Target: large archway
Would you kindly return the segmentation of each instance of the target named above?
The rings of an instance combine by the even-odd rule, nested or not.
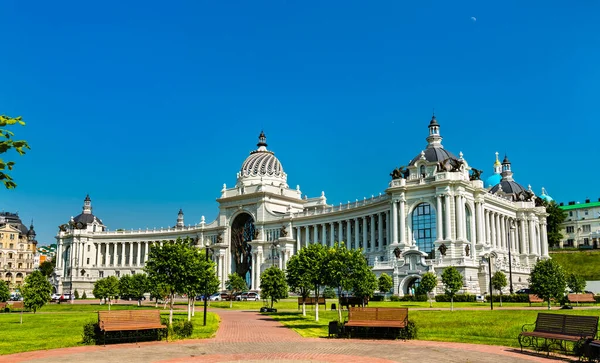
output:
[[[250,242],[253,238],[255,230],[253,217],[249,214],[245,213],[241,213],[234,218],[231,227],[231,236],[232,272],[236,272],[245,279],[249,286],[251,286],[252,266],[252,262],[251,247],[248,242]]]

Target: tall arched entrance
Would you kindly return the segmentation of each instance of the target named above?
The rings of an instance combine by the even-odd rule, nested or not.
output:
[[[231,227],[231,235],[232,271],[237,273],[244,278],[249,286],[251,286],[252,266],[251,246],[247,243],[252,241],[255,230],[253,217],[249,214],[245,213],[241,213],[234,218]]]

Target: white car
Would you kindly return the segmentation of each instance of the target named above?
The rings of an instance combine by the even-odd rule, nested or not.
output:
[[[220,293],[216,293],[212,295],[209,298],[210,301],[221,301],[221,295]]]
[[[55,293],[51,295],[51,301],[57,301],[59,300],[61,295],[56,293]]]
[[[248,301],[259,301],[260,299],[260,297],[258,293],[254,292],[250,292],[244,297],[242,297],[243,300]]]

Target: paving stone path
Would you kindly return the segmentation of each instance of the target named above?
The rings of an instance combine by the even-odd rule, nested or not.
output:
[[[476,362],[480,363],[513,362],[558,362],[558,358],[547,358],[538,355],[522,353],[517,349],[504,347],[456,343],[445,343],[425,341],[403,341],[313,338],[303,338],[293,331],[284,327],[278,322],[256,312],[217,310],[222,320],[216,336],[211,339],[170,342],[146,342],[138,344],[121,344],[104,346],[88,346],[22,353],[0,357],[0,363],[9,362],[13,363],[22,362],[98,363],[117,362],[135,363],[162,362],[176,363],[199,362],[240,362],[249,363],[272,362],[297,363],[331,363],[342,362],[346,363],[427,362]]]

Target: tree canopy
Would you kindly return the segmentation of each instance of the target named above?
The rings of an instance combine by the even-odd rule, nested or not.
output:
[[[108,308],[110,311],[112,299],[119,295],[119,279],[113,275],[108,277],[99,279],[94,283],[94,287],[92,292],[96,298],[108,300]]]
[[[298,253],[299,263],[299,272],[306,275],[314,293],[316,298],[315,313],[315,321],[319,321],[318,299],[320,295],[320,290],[322,286],[326,284],[326,280],[324,272],[327,271],[327,258],[326,260],[327,253],[326,248],[320,244],[312,244],[307,247],[302,248]]]
[[[48,259],[43,262],[39,265],[39,270],[41,271],[44,276],[49,277],[51,276],[54,270],[55,266],[55,258],[51,258],[53,259]]]
[[[0,154],[4,154],[12,149],[21,155],[25,154],[25,150],[30,148],[26,140],[13,140],[14,133],[6,128],[19,124],[18,125],[24,126],[25,124],[20,116],[15,118],[4,115],[0,115],[0,141]],[[6,161],[2,158],[0,158],[0,179],[4,184],[7,189],[15,188],[17,186],[12,177],[5,170],[11,171],[15,165],[14,161]]]
[[[420,295],[424,294],[428,295],[428,299],[430,303],[430,307],[432,307],[432,301],[429,293],[437,286],[438,282],[437,277],[434,273],[430,272],[426,272],[426,273],[422,275],[419,285],[415,294]]]
[[[278,301],[279,299],[283,299],[288,297],[288,287],[286,282],[285,273],[276,266],[272,266],[267,269],[261,274],[261,282],[260,286],[262,298],[265,299],[270,299],[271,302],[270,307],[273,308],[273,303]]]
[[[2,280],[0,280],[0,302],[6,302],[10,297],[10,292],[9,288],[8,283]]]
[[[378,281],[378,290],[383,293],[389,293],[393,286],[393,281],[392,277],[385,273],[382,273],[379,278]]]
[[[462,276],[458,270],[454,266],[450,266],[445,268],[441,276],[444,287],[445,295],[451,298],[451,311],[453,311],[453,298],[456,294],[463,286],[463,280]]]
[[[548,309],[550,309],[551,299],[561,299],[564,295],[566,284],[565,274],[561,266],[552,259],[545,259],[537,262],[531,271],[529,279],[530,284],[530,288],[535,295],[536,295],[548,303]]]
[[[582,293],[584,290],[586,286],[586,280],[581,276],[571,273],[569,274],[568,274],[566,282],[569,289],[574,293]]]
[[[248,287],[246,281],[238,274],[234,272],[228,275],[228,279],[225,283],[226,288],[229,293],[230,303],[230,308],[232,307],[233,301],[235,294],[246,291],[248,291]]]
[[[304,299],[310,296],[310,293],[312,288],[312,284],[308,276],[302,270],[302,265],[300,259],[297,254],[292,256],[287,263],[286,270],[286,280],[290,290],[300,295]],[[306,307],[303,302],[302,308],[303,316],[306,316]]]
[[[546,212],[550,215],[547,216],[547,232],[548,244],[552,247],[558,246],[563,237],[561,230],[561,224],[565,221],[567,217],[567,213],[561,209],[559,205],[555,201],[551,201],[550,203],[544,201],[543,203],[546,208]]]
[[[52,286],[46,277],[41,272],[36,270],[26,277],[24,286],[22,288],[22,293],[24,305],[25,308],[34,312],[43,307],[49,300],[52,290]]]

